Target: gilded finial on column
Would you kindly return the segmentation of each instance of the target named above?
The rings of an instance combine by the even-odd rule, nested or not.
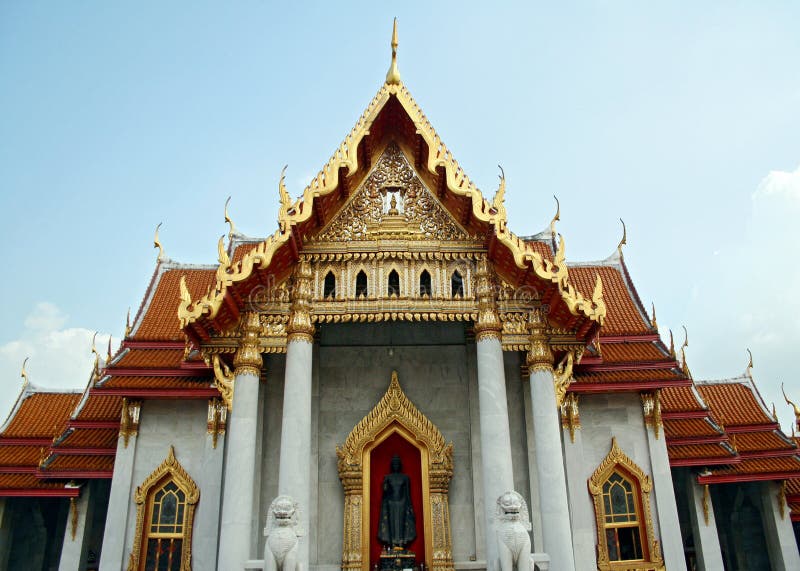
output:
[[[231,200],[231,196],[229,196],[225,202],[224,213],[224,219],[227,224],[229,224],[229,230],[228,237],[230,241],[231,237],[235,232],[235,226],[232,220],[229,215],[228,210],[228,206]]]
[[[235,374],[251,374],[259,377],[263,361],[259,345],[259,336],[261,328],[260,321],[260,317],[257,312],[251,311],[243,314],[240,323],[240,338],[239,347],[234,357],[233,363],[235,368]]]
[[[26,365],[30,357],[26,357],[23,362],[21,370],[21,376],[23,379],[23,388],[25,388],[29,383],[28,373],[27,373],[26,369]]]
[[[154,241],[154,248],[158,248],[159,252],[157,260],[162,261],[165,257],[164,253],[164,249],[160,241],[159,230],[162,225],[161,221],[157,226],[155,230]]]
[[[550,223],[550,232],[554,240],[557,234],[556,229],[556,222],[560,220],[560,203],[556,195],[553,195],[554,200],[555,199],[557,207],[557,210],[555,214]]]
[[[397,64],[398,33],[397,30],[397,18],[394,18],[392,38],[391,42],[392,54],[391,64],[386,76],[386,83],[390,85],[398,85],[401,83],[401,79]]]
[[[476,295],[478,307],[478,317],[474,326],[476,341],[492,338],[501,339],[502,324],[499,318],[496,305],[495,292],[487,258],[483,257],[477,261],[475,274],[476,280]]]
[[[622,256],[622,246],[627,244],[627,237],[626,226],[623,219],[621,218],[619,219],[622,224],[623,228],[623,234],[621,239],[617,247],[617,250],[620,256]]]
[[[311,317],[312,281],[312,272],[309,260],[301,259],[297,265],[294,271],[291,309],[291,313],[287,327],[288,341],[302,340],[312,343],[315,329]]]

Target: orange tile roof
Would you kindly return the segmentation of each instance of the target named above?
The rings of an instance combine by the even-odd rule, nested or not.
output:
[[[181,330],[177,314],[177,310],[180,299],[180,280],[182,276],[186,275],[186,282],[193,299],[197,299],[206,294],[208,288],[215,283],[215,269],[191,269],[177,268],[165,271],[160,277],[154,293],[144,316],[133,337],[138,340],[183,340],[184,336]]]
[[[739,464],[733,465],[728,468],[717,470],[713,470],[714,475],[741,474],[756,474],[774,472],[796,472],[800,477],[800,460],[796,457],[779,457],[777,458],[746,459]]]
[[[178,367],[183,360],[184,353],[184,349],[150,349],[132,348],[124,355],[120,361],[113,365],[114,368],[157,368]],[[113,375],[113,367],[108,372]]]
[[[207,388],[213,385],[213,379],[207,376],[193,377],[144,376],[116,376],[103,383],[101,388],[105,389],[112,388],[139,388],[162,389],[186,389]]]
[[[648,341],[642,342],[602,344],[602,333],[601,336],[601,350],[602,358],[604,363],[669,360],[673,360],[669,355],[665,355],[653,342]]]
[[[576,382],[590,383],[601,382],[640,381],[645,381],[671,379],[682,379],[683,376],[671,369],[654,369],[650,370],[605,371],[589,372],[576,371],[575,376]]]
[[[76,429],[55,447],[56,453],[59,448],[112,448],[116,447],[119,434],[118,429]]]
[[[774,423],[775,421],[771,416],[767,415],[757,400],[756,396],[748,385],[738,382],[721,382],[712,384],[705,383],[697,384],[697,388],[703,398],[709,403],[717,418],[726,425],[749,425]]]
[[[112,471],[114,464],[114,456],[68,455],[59,455],[42,471],[52,473],[66,470],[73,471],[77,470],[86,471]]]
[[[644,320],[627,286],[624,278],[619,268],[605,265],[569,266],[569,279],[579,292],[590,299],[594,289],[597,275],[599,274],[603,283],[603,295],[607,308],[607,315],[601,333],[601,340],[603,335],[639,334],[654,333],[649,323]]]
[[[119,420],[121,415],[122,396],[98,395],[90,393],[88,400],[77,416],[77,420]]]
[[[15,446],[0,446],[0,466],[37,466],[39,462],[42,452],[42,447],[31,445]]]
[[[41,480],[32,474],[0,474],[0,489],[57,489],[65,487],[62,482],[46,481]]]
[[[707,458],[711,458],[734,457],[727,449],[718,444],[701,444],[699,445],[692,445],[672,446],[668,447],[668,454],[670,459]]]
[[[80,400],[82,395],[78,393],[37,392],[26,396],[7,428],[0,436],[8,438],[26,437],[31,438],[51,438],[61,433],[68,418]]]
[[[674,420],[664,420],[664,431],[668,438],[683,438],[697,436],[716,436],[721,434],[716,430],[704,419],[676,419]]]
[[[250,239],[245,242],[238,242],[232,255],[231,260],[234,264],[240,261],[243,257],[260,243],[264,241],[263,239]]]
[[[687,386],[680,387],[670,387],[662,389],[661,396],[662,409],[665,411],[700,411],[705,409],[701,403],[697,400],[697,396],[692,388]]]
[[[772,450],[783,450],[795,448],[784,440],[774,431],[762,431],[750,433],[738,433],[730,437],[734,441],[739,452],[765,451]]]

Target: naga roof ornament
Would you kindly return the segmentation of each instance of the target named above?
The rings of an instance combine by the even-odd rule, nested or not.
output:
[[[225,203],[224,210],[224,220],[229,226],[229,231],[228,235],[229,241],[236,230],[235,225],[229,215],[228,211],[228,207],[231,200],[231,196],[228,197]]]
[[[159,262],[165,260],[164,249],[160,241],[159,232],[161,226],[163,225],[161,221],[157,226],[155,230],[154,239],[154,248],[157,248],[159,251],[158,257],[157,259]]]
[[[21,370],[21,378],[23,378],[23,388],[25,388],[29,383],[28,373],[27,373],[26,369],[26,365],[30,357],[26,357],[23,362]],[[787,401],[788,403],[788,398]]]
[[[602,325],[606,315],[606,306],[602,296],[602,283],[598,274],[592,297],[588,300],[569,282],[564,250],[564,239],[559,235],[554,260],[547,260],[529,244],[508,229],[506,209],[504,205],[505,180],[501,173],[500,186],[492,201],[487,200],[458,164],[396,73],[396,51],[397,37],[395,24],[393,35],[393,64],[385,82],[371,101],[348,135],[323,168],[311,181],[297,200],[293,202],[285,186],[285,167],[279,180],[280,203],[278,229],[270,236],[255,246],[237,262],[231,263],[226,256],[217,269],[215,284],[207,294],[193,301],[187,289],[182,288],[178,316],[183,328],[203,317],[214,319],[221,308],[226,290],[230,285],[248,279],[256,268],[267,268],[276,252],[292,238],[295,227],[309,220],[314,214],[316,200],[334,192],[340,184],[340,172],[345,177],[352,175],[362,167],[358,151],[359,145],[380,113],[391,99],[395,98],[416,128],[416,132],[427,146],[427,156],[420,157],[419,165],[431,174],[443,176],[446,190],[469,201],[472,219],[489,225],[496,240],[508,249],[516,266],[522,269],[532,269],[537,278],[555,284],[562,300],[573,315],[581,315]]]

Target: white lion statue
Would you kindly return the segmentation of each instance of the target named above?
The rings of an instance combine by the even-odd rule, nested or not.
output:
[[[512,490],[504,493],[497,500],[496,514],[499,561],[499,570],[504,571],[531,571],[533,567],[531,557],[531,542],[529,534],[531,527],[527,505],[524,499],[518,492]]]
[[[264,532],[266,539],[264,558],[264,571],[302,571],[302,566],[298,560],[298,547],[299,539],[303,534],[299,525],[299,510],[298,503],[292,497],[285,495],[280,495],[273,500],[268,511],[266,525]]]

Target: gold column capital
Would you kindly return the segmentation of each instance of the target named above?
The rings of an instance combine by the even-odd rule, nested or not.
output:
[[[288,338],[286,342],[299,341],[304,341],[312,343],[315,330],[311,317],[312,307],[311,303],[312,297],[312,275],[311,266],[308,260],[302,258],[294,270],[292,294],[291,315],[287,327]]]
[[[240,331],[241,335],[238,349],[234,358],[233,362],[235,369],[235,375],[246,374],[252,374],[258,377],[261,371],[263,361],[259,347],[260,317],[257,312],[251,311],[243,314],[240,323]]]
[[[529,316],[528,327],[530,334],[530,348],[528,352],[526,361],[530,372],[538,370],[553,370],[553,363],[554,357],[550,346],[549,337],[547,333],[548,326],[546,309],[543,305],[535,308],[531,311]]]
[[[493,338],[501,340],[502,325],[497,310],[494,285],[487,259],[483,257],[478,260],[476,267],[476,294],[478,309],[478,318],[474,328],[476,341]]]

